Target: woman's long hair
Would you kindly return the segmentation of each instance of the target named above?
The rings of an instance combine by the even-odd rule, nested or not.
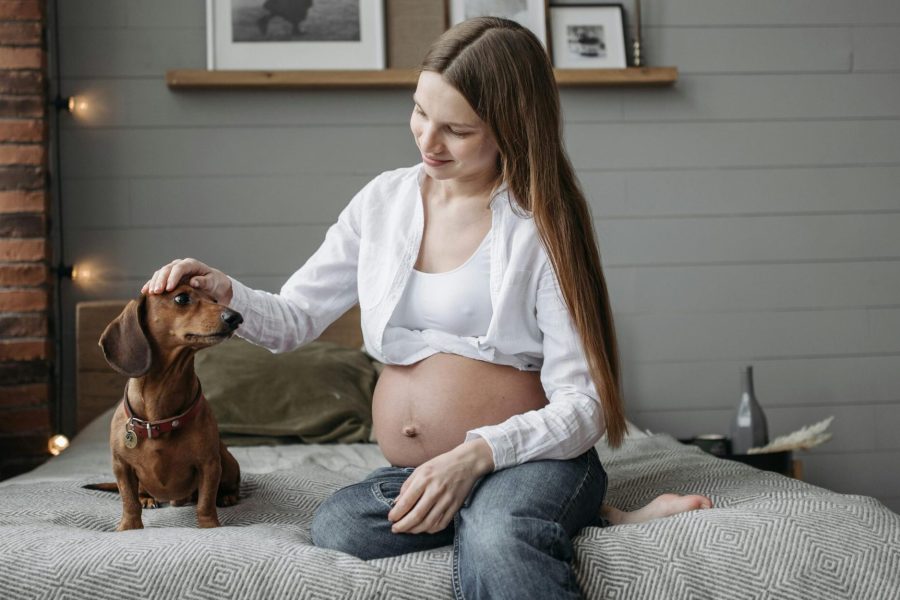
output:
[[[432,45],[419,70],[436,72],[463,95],[478,115],[491,129],[499,148],[499,172],[520,207],[531,213],[560,285],[563,296],[581,340],[590,374],[598,393],[606,421],[608,446],[617,448],[621,445],[626,428],[620,388],[620,370],[614,322],[589,208],[563,145],[558,91],[549,57],[534,34],[514,21],[492,17],[480,17],[463,22],[449,29]]]

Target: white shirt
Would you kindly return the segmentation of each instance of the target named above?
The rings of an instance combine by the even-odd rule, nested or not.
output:
[[[288,351],[315,340],[326,328],[358,301],[366,351],[380,363],[409,365],[441,351],[530,371],[538,371],[549,402],[542,408],[514,416],[501,423],[469,430],[464,441],[480,436],[490,445],[496,470],[537,459],[571,459],[590,449],[604,433],[606,424],[596,389],[591,379],[582,348],[550,262],[531,216],[523,213],[510,197],[505,183],[491,197],[492,227],[490,290],[493,313],[486,335],[463,337],[432,329],[417,331],[387,325],[404,290],[418,256],[424,229],[424,210],[420,187],[425,175],[421,164],[380,174],[356,194],[329,229],[321,246],[284,284],[278,295],[248,288],[232,278],[233,306],[245,319],[237,334],[274,352]]]

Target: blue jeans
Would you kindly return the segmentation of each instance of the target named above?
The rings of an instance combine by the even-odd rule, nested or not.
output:
[[[570,460],[536,460],[491,473],[479,479],[450,524],[442,531],[430,534],[392,533],[387,514],[403,483],[413,473],[414,468],[384,467],[375,470],[362,481],[338,490],[321,505],[315,514],[311,528],[313,543],[317,546],[346,552],[365,560],[399,555],[453,544],[453,586],[456,599],[581,598],[581,593],[572,567],[573,549],[571,539],[586,525],[603,526],[599,510],[606,493],[608,481],[595,448]]]

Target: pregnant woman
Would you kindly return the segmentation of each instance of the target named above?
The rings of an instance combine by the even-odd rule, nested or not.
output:
[[[375,470],[365,480],[338,490],[319,507],[311,527],[314,544],[371,559],[453,544],[453,589],[458,598],[576,598],[581,596],[572,565],[572,539],[583,526],[639,522],[712,505],[707,497],[664,494],[638,511],[627,513],[602,504],[609,483],[594,446],[606,432],[609,446],[620,447],[626,428],[619,387],[619,366],[612,314],[588,207],[562,143],[558,93],[550,61],[535,35],[513,21],[487,17],[465,21],[437,39],[423,62],[414,96],[410,127],[423,162],[378,175],[349,202],[315,254],[274,294],[252,289],[195,259],[179,259],[159,269],[144,286],[143,293],[166,293],[184,279],[243,313],[242,337],[277,352],[290,350],[316,339],[328,325],[358,302],[366,350],[385,365],[374,392],[373,417],[378,444],[391,466]]]

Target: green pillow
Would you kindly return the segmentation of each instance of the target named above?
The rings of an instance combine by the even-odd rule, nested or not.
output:
[[[217,419],[220,432],[226,444],[303,442],[310,443],[341,442],[369,442],[372,428],[371,402],[377,377],[377,369],[365,353],[329,342],[315,341],[290,352],[275,354],[240,338],[235,337],[196,354],[195,367],[205,395]]]

